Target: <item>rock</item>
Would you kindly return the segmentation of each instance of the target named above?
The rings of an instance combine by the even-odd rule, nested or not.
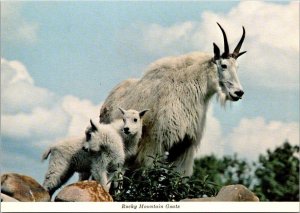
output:
[[[19,201],[40,202],[50,201],[50,196],[48,192],[35,180],[32,178],[28,176],[22,175],[15,173],[7,173],[2,175],[1,176],[1,193],[5,194],[6,195]]]
[[[187,198],[180,201],[181,202],[207,202],[216,201],[215,199],[217,198],[213,197],[206,197],[204,198]]]
[[[199,198],[185,199],[181,201],[189,201],[204,202],[217,201],[215,202],[226,201],[259,201],[259,198],[252,192],[247,188],[244,186],[240,184],[235,184],[237,185],[230,185],[222,187],[216,197]]]
[[[1,194],[1,202],[20,202],[14,198],[2,193]]]
[[[236,184],[238,185],[230,185],[222,187],[216,197],[217,201],[259,201],[258,197],[246,187],[240,184]]]
[[[87,181],[82,181],[68,185],[61,190],[55,198],[55,201],[66,202],[112,202],[113,200],[111,196],[100,184],[95,181],[89,181],[85,180]]]

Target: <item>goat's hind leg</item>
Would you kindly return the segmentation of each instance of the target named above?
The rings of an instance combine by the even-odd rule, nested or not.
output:
[[[59,174],[57,173],[53,173],[49,176],[46,176],[45,180],[43,184],[43,187],[48,190],[48,191],[51,197],[52,196],[56,190],[66,183],[74,173],[74,171],[69,169],[70,170],[62,171],[64,172]]]
[[[60,164],[54,163],[52,162],[56,162],[54,160],[50,159],[50,161],[47,173],[46,172],[44,183],[43,181],[43,186],[49,193],[51,197],[55,191],[68,181],[73,174],[74,174],[74,170],[68,165],[67,160],[63,160],[63,158],[61,158]]]

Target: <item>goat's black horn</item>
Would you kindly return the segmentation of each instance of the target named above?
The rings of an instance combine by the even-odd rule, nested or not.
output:
[[[235,59],[239,57],[241,55],[242,55],[242,53],[240,54],[239,52],[243,43],[245,36],[245,29],[243,26],[243,34],[239,42],[234,50],[234,52],[232,54],[233,58],[235,58]]]
[[[218,22],[217,23],[221,30],[223,35],[224,41],[224,53],[222,55],[223,58],[228,58],[229,56],[229,47],[227,38],[226,34],[224,30]]]

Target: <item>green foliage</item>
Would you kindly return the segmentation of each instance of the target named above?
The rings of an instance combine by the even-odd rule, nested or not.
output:
[[[268,150],[266,154],[260,155],[258,162],[250,163],[243,159],[239,159],[237,155],[231,156],[226,156],[220,159],[213,155],[208,156],[195,160],[194,171],[192,177],[184,177],[174,170],[174,165],[165,162],[162,158],[157,156],[153,157],[153,165],[147,168],[145,167],[140,168],[130,174],[126,174],[126,176],[122,176],[120,170],[116,175],[110,191],[115,201],[178,201],[185,198],[193,198],[207,196],[215,196],[222,186],[233,184],[243,184],[255,193],[261,201],[299,201],[299,146],[291,146],[287,141],[273,151]]]
[[[277,148],[272,153],[269,149],[267,152],[267,155],[260,155],[259,160],[255,174],[259,181],[257,185],[255,185],[254,190],[259,197],[263,200],[270,201],[299,201],[299,154],[296,158],[296,154],[300,152],[299,151],[299,146],[291,146],[287,141],[283,145]]]
[[[206,156],[200,159],[195,159],[194,172],[192,178],[196,179],[202,176],[207,175],[208,177],[208,181],[212,182],[218,185],[220,190],[221,186],[232,184],[242,184],[249,187],[251,180],[251,166],[244,160],[238,159],[236,155],[232,156],[226,156],[219,160],[215,155],[209,155],[211,156]]]
[[[204,195],[209,196],[214,196],[217,192],[213,184],[207,181],[206,177],[201,177],[197,180],[182,176],[178,172],[174,170],[174,166],[164,162],[161,157],[157,156],[153,158],[153,165],[150,167],[142,167],[136,170],[131,174],[127,176],[122,176],[120,172],[114,178],[110,193],[111,193],[115,201],[178,201],[190,197],[200,197]]]
[[[207,181],[215,183],[220,188],[221,186],[233,184],[243,184],[255,193],[261,201],[299,201],[299,146],[291,146],[287,141],[284,144],[272,151],[268,150],[266,154],[260,156],[258,161],[251,164],[244,160],[238,158],[237,155],[231,156],[226,156],[220,159],[213,155],[203,157],[203,158],[195,160],[194,173],[192,178],[196,179],[207,175]]]

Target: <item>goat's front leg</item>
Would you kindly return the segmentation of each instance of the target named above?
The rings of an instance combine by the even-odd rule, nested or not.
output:
[[[79,175],[79,181],[89,180],[91,175],[91,173],[89,172],[80,172]]]
[[[105,169],[101,168],[94,168],[94,170],[93,168],[91,172],[93,179],[94,179],[103,186],[106,191],[109,191],[110,186],[110,182],[108,185],[108,181],[107,172]]]

